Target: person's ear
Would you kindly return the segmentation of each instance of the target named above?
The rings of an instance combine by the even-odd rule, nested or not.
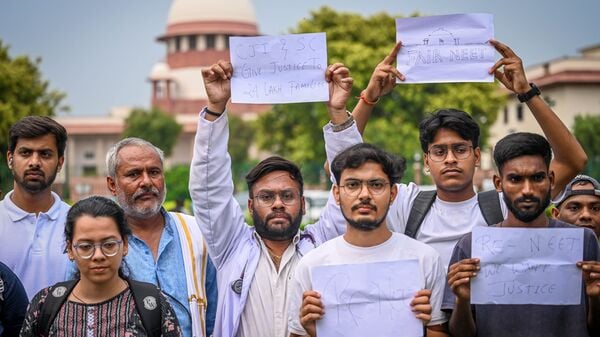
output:
[[[501,177],[495,174],[493,177],[493,180],[495,188],[498,192],[502,192],[502,181]]]
[[[340,205],[340,187],[337,185],[333,185],[333,193],[335,201],[337,205]]]
[[[114,179],[112,177],[108,176],[107,177],[107,186],[112,195],[115,196],[117,195],[116,188],[116,183]]]

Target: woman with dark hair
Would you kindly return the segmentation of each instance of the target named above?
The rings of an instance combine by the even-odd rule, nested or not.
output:
[[[31,301],[21,332],[20,336],[150,336],[181,337],[181,330],[172,309],[160,291],[153,285],[129,280],[123,270],[123,258],[127,254],[129,229],[122,209],[113,201],[104,197],[92,196],[78,202],[69,210],[64,231],[68,255],[71,260],[75,262],[79,271],[79,280],[63,282],[42,290]],[[143,300],[139,299],[142,292]]]

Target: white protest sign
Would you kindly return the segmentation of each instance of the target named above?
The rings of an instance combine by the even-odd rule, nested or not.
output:
[[[582,287],[582,273],[576,266],[576,262],[581,261],[583,256],[583,228],[506,228],[474,227],[472,234],[472,256],[480,259],[480,270],[475,277],[471,279],[471,304],[533,304],[556,305],[575,305],[580,303]]]
[[[402,46],[397,57],[397,69],[406,76],[406,80],[397,83],[432,83],[455,82],[493,82],[494,76],[487,73],[495,62],[495,49],[487,42],[494,37],[493,16],[489,14],[454,14],[448,15],[396,19],[396,41],[402,41]]]
[[[424,283],[419,265],[418,260],[395,261],[360,264],[316,266],[312,270],[312,279],[313,289],[319,292],[326,312],[321,319],[317,321],[317,330],[319,337],[348,336],[398,336],[401,331],[401,336],[423,336],[423,325],[411,310],[410,303],[418,290],[422,289]]]
[[[324,78],[325,71],[327,67],[327,58],[326,37],[325,33],[312,33],[308,34],[297,34],[277,36],[230,37],[230,57],[233,68],[233,76],[231,80],[232,103],[272,104],[279,103],[310,102],[328,101],[329,97],[328,85]]]

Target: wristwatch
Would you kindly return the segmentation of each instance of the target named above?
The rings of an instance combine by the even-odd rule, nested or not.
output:
[[[537,95],[540,95],[541,93],[540,89],[532,82],[528,84],[530,84],[531,88],[530,90],[523,94],[518,94],[517,96],[518,100],[522,103],[529,101],[532,98]]]

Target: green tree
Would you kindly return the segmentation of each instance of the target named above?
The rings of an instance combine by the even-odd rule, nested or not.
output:
[[[125,129],[122,137],[138,137],[147,140],[164,151],[166,157],[170,156],[173,148],[182,129],[182,126],[176,122],[175,118],[157,108],[153,108],[149,111],[136,107],[125,121]]]
[[[184,200],[190,200],[191,198],[189,194],[188,184],[189,180],[190,169],[189,165],[176,165],[165,171],[165,183],[167,187],[167,194],[166,199],[167,201]]]
[[[232,161],[232,173],[236,190],[244,189],[245,185],[245,176],[255,162],[249,160],[249,151],[256,134],[256,129],[254,121],[247,121],[233,115],[228,116],[230,133],[228,152],[229,151]]]
[[[573,128],[573,133],[585,151],[588,157],[588,162],[585,171],[586,174],[598,178],[600,177],[600,116],[581,115],[575,117]]]
[[[7,167],[5,155],[8,148],[8,131],[13,124],[20,119],[29,115],[52,116],[59,110],[66,111],[67,107],[61,104],[66,94],[49,88],[49,83],[43,79],[39,67],[41,62],[40,58],[33,60],[26,56],[10,57],[9,52],[9,47],[0,40],[0,149],[2,153],[0,161],[0,187],[4,193],[12,188],[12,176]]]
[[[489,128],[496,118],[498,110],[503,103],[503,99],[497,92],[497,84],[459,83],[461,84],[426,84],[398,85],[393,92],[382,98],[375,108],[365,134],[365,141],[375,144],[409,159],[421,151],[418,139],[418,124],[426,114],[440,108],[451,107],[470,112],[480,125],[482,130],[482,145],[486,141]],[[326,6],[312,12],[310,17],[300,22],[291,32],[296,33],[327,32],[328,56],[329,63],[341,62],[348,66],[354,79],[353,96],[359,96],[361,90],[365,88],[375,67],[392,48],[395,42],[395,25],[394,18],[403,16],[380,13],[365,17],[355,13],[339,12]],[[325,104],[321,103],[300,104],[275,106],[271,111],[262,115],[258,120],[257,142],[261,148],[278,153],[295,161],[305,163],[322,163],[325,157],[321,127],[328,121]],[[347,106],[350,111],[357,104],[357,99],[351,99]]]

